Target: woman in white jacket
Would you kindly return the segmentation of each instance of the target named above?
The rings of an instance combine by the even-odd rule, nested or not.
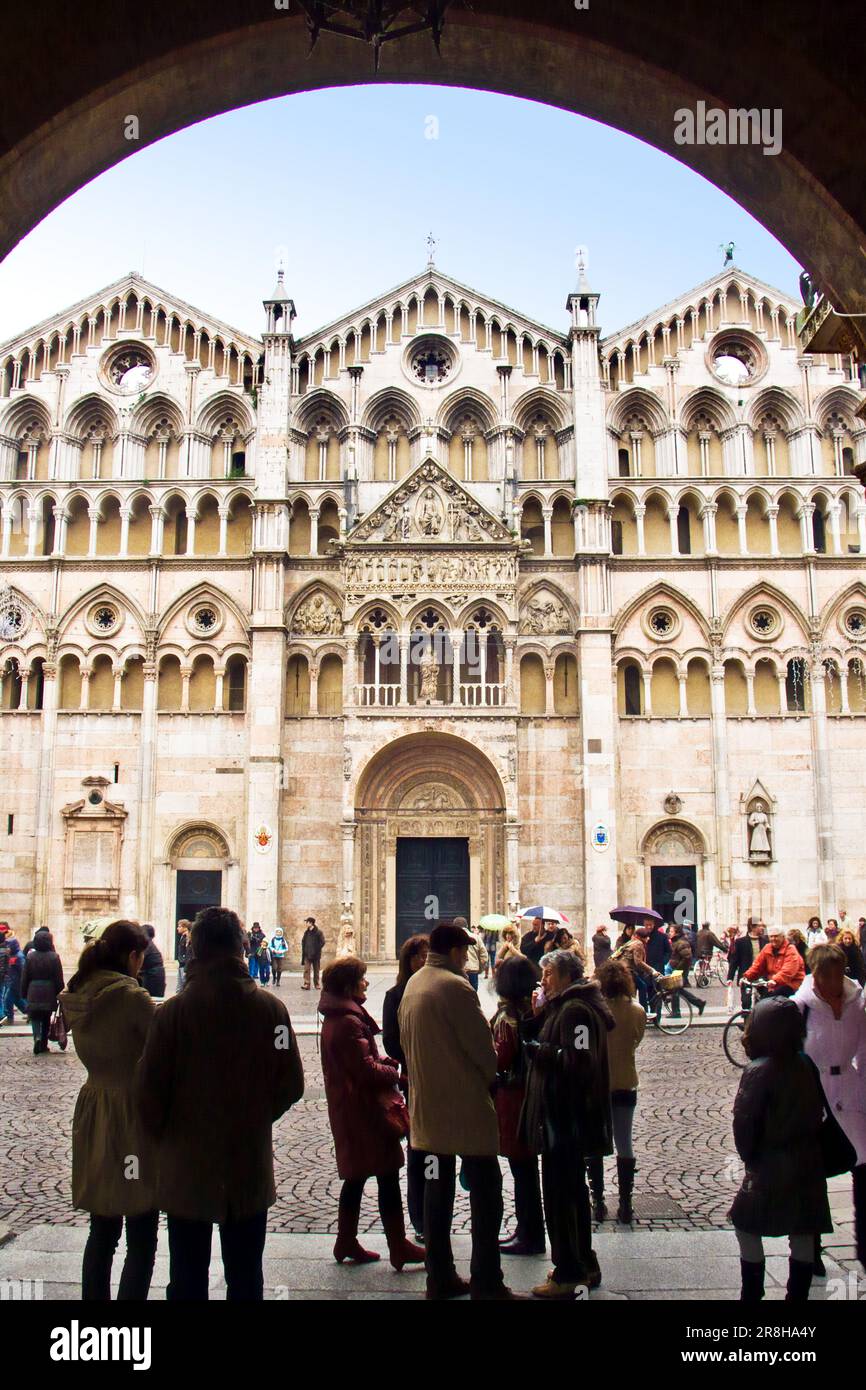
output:
[[[846,959],[843,951],[831,942],[813,948],[809,953],[810,973],[793,997],[804,1016],[806,1024],[805,1051],[818,1068],[828,1105],[856,1151],[856,1165],[853,1171],[853,1192],[857,1257],[866,1268],[866,1014],[863,988],[845,975]]]

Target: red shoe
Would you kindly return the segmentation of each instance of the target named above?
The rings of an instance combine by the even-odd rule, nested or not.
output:
[[[399,1242],[393,1246],[389,1246],[390,1260],[391,1265],[398,1272],[402,1271],[405,1264],[424,1264],[426,1257],[426,1252],[424,1247],[413,1243],[404,1237],[401,1243]]]
[[[340,1264],[347,1261],[353,1264],[363,1264],[380,1261],[379,1253],[365,1250],[359,1243],[356,1237],[338,1237],[333,1252],[335,1260]]]

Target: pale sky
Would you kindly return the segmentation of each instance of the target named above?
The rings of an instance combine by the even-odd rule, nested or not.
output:
[[[575,246],[587,247],[590,285],[601,294],[600,320],[607,335],[713,275],[722,266],[721,242],[736,242],[735,264],[794,296],[800,267],[771,234],[723,193],[675,160],[636,139],[578,116],[528,101],[462,89],[414,86],[367,86],[322,91],[273,100],[209,120],[138,152],[66,201],[0,263],[0,342],[60,311],[131,270],[231,325],[259,335],[264,325],[261,300],[272,290],[278,258],[285,259],[286,283],[298,309],[296,332],[307,333],[423,269],[429,231],[437,238],[436,265],[447,274],[555,328],[566,330],[565,299],[575,280]]]

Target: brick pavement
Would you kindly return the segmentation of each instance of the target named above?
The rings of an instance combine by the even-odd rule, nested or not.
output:
[[[678,1038],[665,1038],[650,1028],[640,1054],[641,1088],[635,1128],[638,1175],[636,1192],[637,1226],[651,1229],[710,1230],[722,1227],[739,1178],[730,1132],[730,1112],[738,1076],[723,1057],[719,1028],[694,1028]],[[71,1116],[83,1072],[73,1050],[34,1058],[27,1037],[5,1037],[0,1042],[0,1155],[5,1179],[0,1190],[0,1219],[17,1231],[42,1223],[81,1225],[87,1217],[71,1209],[69,1181]],[[270,1229],[276,1232],[324,1232],[334,1229],[339,1181],[335,1172],[315,1037],[299,1039],[307,1077],[307,1097],[275,1126],[278,1202],[271,1212]],[[377,1224],[373,1184],[361,1210],[364,1230]],[[468,1202],[458,1190],[456,1228],[468,1226]],[[506,1219],[510,1218],[511,1188],[506,1166]],[[286,997],[294,1012],[296,998]],[[608,1161],[609,1182],[615,1166]]]

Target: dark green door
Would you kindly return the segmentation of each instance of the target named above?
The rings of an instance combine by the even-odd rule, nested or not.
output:
[[[221,905],[222,879],[222,872],[218,870],[177,870],[175,922],[186,919],[192,922],[198,911],[205,907]],[[175,953],[177,949],[177,932],[175,938]]]
[[[399,837],[397,841],[397,922],[396,939],[397,951],[411,935],[429,932],[439,919],[447,919],[459,915],[470,918],[468,840],[464,838],[421,838]]]
[[[696,892],[696,870],[694,866],[652,866],[651,871],[652,907],[661,914],[666,923],[682,924],[688,922],[695,924],[699,922]]]

